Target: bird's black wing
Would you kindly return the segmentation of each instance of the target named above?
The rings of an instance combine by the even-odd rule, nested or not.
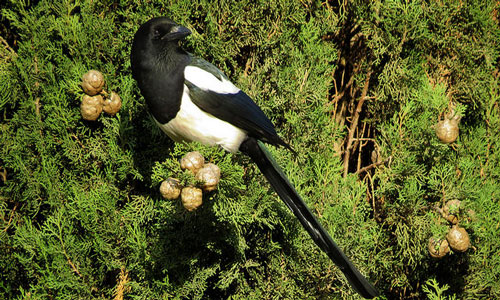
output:
[[[204,111],[241,129],[247,131],[248,135],[268,143],[275,145],[281,145],[290,148],[277,134],[272,123],[263,112],[248,95],[239,89],[234,93],[225,93],[219,92],[216,86],[209,88],[203,88],[190,81],[186,77],[185,84],[189,90],[189,95],[192,102]],[[192,57],[189,66],[199,68],[200,72],[207,72],[211,74],[219,80],[222,86],[230,80],[216,67],[202,59],[194,57]]]

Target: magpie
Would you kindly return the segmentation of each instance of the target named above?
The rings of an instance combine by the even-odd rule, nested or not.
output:
[[[190,30],[165,17],[156,17],[141,25],[134,36],[130,55],[133,78],[136,80],[141,93],[145,99],[149,111],[158,126],[172,139],[177,142],[187,142],[196,141],[206,145],[219,146],[228,151],[234,153],[239,151],[249,156],[267,179],[276,192],[298,219],[314,241],[342,271],[355,291],[365,298],[373,298],[379,294],[377,290],[357,269],[350,261],[311,212],[266,148],[264,143],[293,150],[277,133],[272,123],[251,98],[237,87],[214,65],[183,50],[178,43],[192,33]]]

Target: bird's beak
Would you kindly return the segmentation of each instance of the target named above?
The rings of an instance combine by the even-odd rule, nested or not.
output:
[[[177,26],[172,27],[170,31],[161,38],[162,40],[171,41],[176,40],[180,40],[186,37],[191,34],[191,31],[187,28],[179,25],[175,25]]]

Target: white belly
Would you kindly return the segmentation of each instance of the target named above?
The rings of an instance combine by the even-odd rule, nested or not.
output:
[[[180,142],[186,141],[187,142],[196,141],[210,146],[219,145],[226,150],[233,153],[237,152],[240,145],[247,136],[247,132],[227,122],[221,120],[203,111],[190,100],[187,87],[184,87],[184,93],[182,98],[180,110],[174,119],[165,124],[161,124],[155,120],[161,129],[171,138],[175,141]]]

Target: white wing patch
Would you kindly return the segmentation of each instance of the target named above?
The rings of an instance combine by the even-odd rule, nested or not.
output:
[[[222,94],[236,94],[241,90],[229,81],[223,78],[221,80],[210,73],[198,67],[194,66],[187,66],[184,71],[185,79],[200,88],[206,90],[210,90]]]
[[[180,109],[175,118],[165,124],[161,124],[156,121],[161,129],[175,141],[180,142],[184,141],[187,142],[196,141],[210,146],[219,145],[226,150],[233,153],[237,152],[240,145],[247,136],[247,132],[229,123],[219,119],[210,114],[203,111],[190,100],[188,87],[184,86],[184,89]],[[214,78],[220,84],[222,82],[206,71],[208,75],[198,76],[195,79],[200,80],[205,76],[210,82],[210,77]],[[193,80],[192,83],[200,87],[200,83]],[[226,91],[230,91],[230,86],[224,83],[227,87]],[[200,73],[201,68],[196,71]],[[234,87],[236,87],[229,82]]]

